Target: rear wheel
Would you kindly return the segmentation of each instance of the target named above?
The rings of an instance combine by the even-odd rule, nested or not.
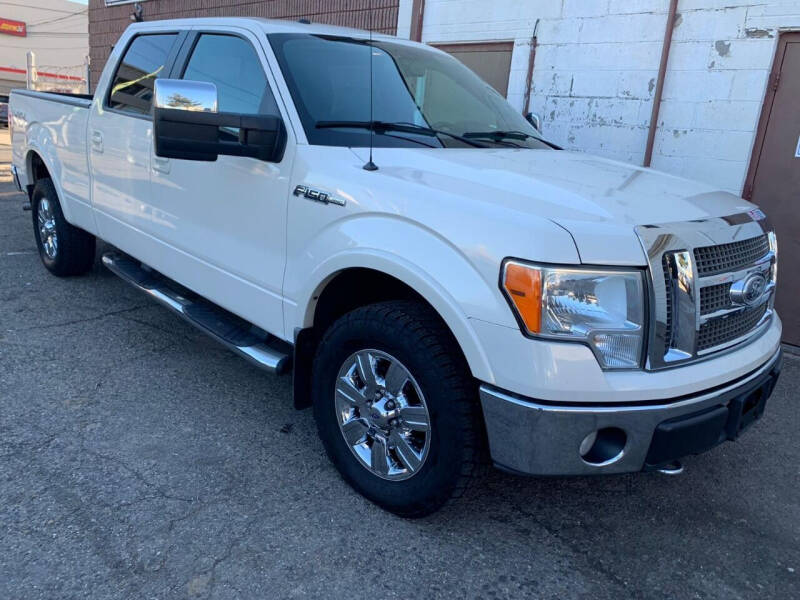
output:
[[[31,202],[34,231],[40,257],[45,267],[52,273],[59,276],[83,275],[93,267],[95,254],[95,237],[85,231],[71,225],[65,220],[54,185],[48,177],[36,181]]]
[[[477,400],[477,387],[451,334],[431,309],[417,302],[394,301],[359,308],[336,321],[322,338],[313,367],[313,395],[315,419],[327,453],[346,481],[362,494],[387,510],[406,517],[420,517],[435,511],[452,498],[460,496],[482,469],[482,439]]]

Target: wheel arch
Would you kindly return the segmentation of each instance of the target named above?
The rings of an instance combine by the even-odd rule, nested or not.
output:
[[[35,186],[38,181],[45,178],[49,178],[52,182],[58,197],[59,204],[66,220],[71,223],[73,219],[70,203],[64,201],[64,195],[61,184],[59,172],[57,170],[57,162],[48,160],[47,154],[40,149],[38,145],[33,144],[29,144],[28,148],[25,155],[25,164],[27,183],[26,188],[30,200],[32,200]]]
[[[71,203],[65,200],[64,190],[62,185],[63,167],[60,163],[56,154],[56,146],[47,128],[37,121],[28,125],[27,143],[24,151],[25,161],[25,173],[27,180],[27,189],[30,197],[32,196],[34,187],[37,181],[46,177],[52,181],[56,191],[61,209],[67,221],[73,223],[73,216]]]
[[[27,189],[29,197],[32,195],[33,189],[37,181],[44,178],[49,178],[53,180],[50,170],[40,152],[34,148],[29,148],[25,157],[25,170],[27,185]]]
[[[29,149],[26,158],[26,166],[28,178],[31,182],[34,182],[41,178],[50,177],[50,172],[41,155],[36,149]]]
[[[374,266],[353,266],[340,269],[330,273],[316,286],[306,306],[304,326],[295,331],[294,384],[294,401],[296,409],[310,407],[310,382],[311,364],[318,344],[324,332],[336,319],[357,308],[378,302],[402,299],[414,300],[427,306],[435,313],[452,336],[473,376],[484,381],[493,381],[491,367],[474,330],[469,323],[469,319],[460,309],[455,302],[430,282],[423,283],[415,276],[405,276],[397,271],[397,263],[391,271]]]

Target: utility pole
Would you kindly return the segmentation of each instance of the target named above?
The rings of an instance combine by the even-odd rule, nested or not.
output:
[[[37,80],[36,65],[36,54],[32,51],[28,51],[26,55],[26,85],[27,89],[34,89]]]
[[[85,93],[87,94],[91,94],[91,58],[88,54],[85,58],[85,84],[86,88]]]

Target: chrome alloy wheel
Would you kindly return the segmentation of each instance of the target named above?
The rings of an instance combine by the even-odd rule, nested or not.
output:
[[[372,473],[384,479],[401,480],[411,477],[423,466],[429,452],[431,435],[430,416],[422,392],[406,367],[394,357],[382,351],[367,349],[353,354],[344,361],[336,380],[335,403],[337,422],[344,439],[360,463]]]
[[[38,205],[37,218],[40,236],[40,241],[47,257],[54,260],[58,251],[58,239],[56,231],[56,223],[51,204],[47,198],[41,198]]]

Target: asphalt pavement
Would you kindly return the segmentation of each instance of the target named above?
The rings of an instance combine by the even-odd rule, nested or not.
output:
[[[800,598],[800,459],[798,399],[800,358],[787,356],[782,377],[763,419],[738,441],[685,461],[686,473],[675,478],[654,473],[592,478],[523,478],[495,472],[469,497],[424,520],[403,520],[380,510],[349,488],[325,458],[310,412],[292,409],[290,379],[266,376],[97,266],[88,276],[61,280],[46,273],[36,253],[29,212],[22,212],[23,196],[0,182],[0,599],[74,598],[441,598]]]

